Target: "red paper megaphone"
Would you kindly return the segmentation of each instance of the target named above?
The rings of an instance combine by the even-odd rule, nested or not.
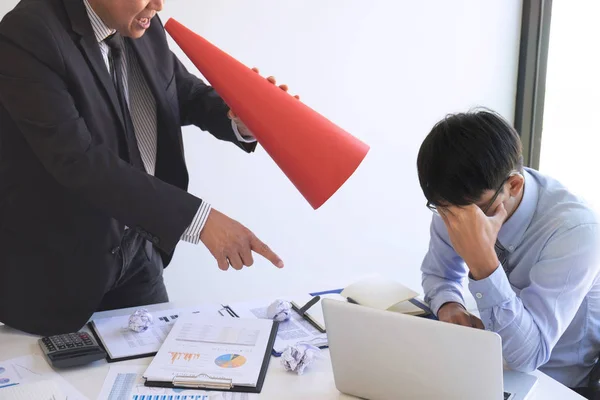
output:
[[[321,115],[204,39],[173,19],[169,19],[165,25],[165,29],[217,92],[254,135],[256,139],[315,210],[332,196],[354,172],[369,151],[369,146],[354,137]]]

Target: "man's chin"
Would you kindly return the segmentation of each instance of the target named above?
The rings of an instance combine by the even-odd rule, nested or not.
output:
[[[142,29],[130,28],[125,32],[120,32],[122,36],[131,38],[132,39],[138,39],[142,37],[146,32],[146,29]]]

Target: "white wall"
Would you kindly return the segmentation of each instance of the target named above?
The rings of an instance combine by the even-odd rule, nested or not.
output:
[[[163,21],[172,16],[247,65],[260,67],[262,75],[274,75],[305,103],[372,146],[368,157],[347,184],[317,212],[312,209],[262,149],[249,156],[229,144],[221,143],[196,128],[185,128],[186,153],[191,176],[191,192],[211,202],[215,207],[248,226],[283,258],[287,266],[279,271],[257,256],[255,266],[243,271],[220,272],[207,249],[181,242],[173,262],[165,272],[171,299],[182,301],[255,297],[338,286],[373,271],[401,280],[415,289],[420,289],[419,265],[427,248],[430,215],[419,187],[415,164],[419,145],[434,123],[446,114],[479,105],[492,107],[512,121],[516,83],[521,4],[518,0],[466,0],[417,2],[412,0],[305,0],[301,2],[268,1],[166,0]],[[174,50],[192,71],[198,72],[172,42]],[[7,7],[7,0],[3,0],[0,8]]]
[[[449,112],[461,111],[480,104],[494,108],[512,121],[516,83],[521,3],[515,0],[471,1],[310,0],[291,2],[268,0],[206,1],[182,0],[166,2],[163,18],[174,17],[248,66],[258,66],[264,76],[273,75],[307,104],[372,146],[362,166],[340,191],[318,211],[313,211],[263,150],[249,156],[195,129],[186,129],[187,158],[192,177],[190,191],[208,200],[217,208],[244,223],[281,255],[287,266],[280,272],[262,260],[246,271],[219,272],[209,253],[203,248],[181,243],[166,276],[171,298],[209,297],[247,297],[340,285],[365,273],[378,272],[398,279],[420,290],[419,266],[427,246],[430,215],[419,187],[416,169],[416,156],[420,143],[435,122]],[[174,44],[173,47],[193,72],[198,72]]]

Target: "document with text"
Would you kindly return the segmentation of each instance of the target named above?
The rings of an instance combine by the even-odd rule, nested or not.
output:
[[[145,332],[135,332],[128,328],[129,315],[111,317],[96,319],[91,322],[91,326],[99,340],[112,360],[151,356],[157,352],[175,323],[182,315],[189,314],[211,317],[224,315],[220,311],[223,307],[219,304],[208,304],[190,308],[169,309],[152,312],[153,322]]]

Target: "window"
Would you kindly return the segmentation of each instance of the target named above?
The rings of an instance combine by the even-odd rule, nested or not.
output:
[[[545,88],[545,94],[538,170],[559,180],[575,193],[585,198],[596,206],[600,206],[600,33],[600,1],[557,1],[553,3],[549,38]]]

